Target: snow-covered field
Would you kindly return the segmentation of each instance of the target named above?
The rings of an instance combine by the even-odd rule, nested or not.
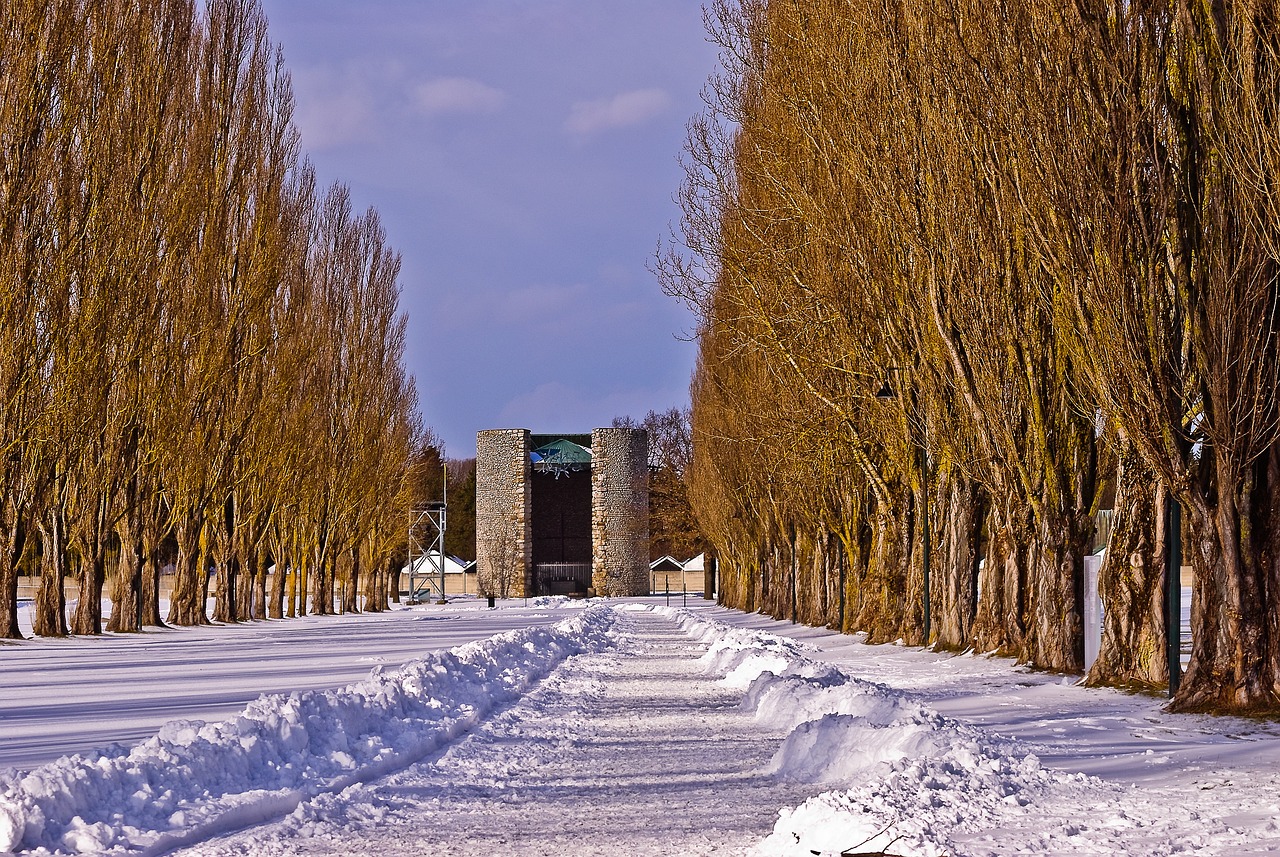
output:
[[[148,631],[144,634],[33,640],[19,644],[0,643],[0,767],[40,765],[70,752],[83,752],[114,742],[133,742],[155,734],[165,722],[175,719],[223,720],[265,693],[336,687],[365,678],[374,666],[397,666],[430,652],[485,638],[512,628],[551,623],[563,617],[537,607],[490,611],[480,601],[457,602],[446,611],[426,609],[378,614],[308,617],[277,622]],[[20,613],[21,629],[30,636],[29,607]]]
[[[662,599],[584,604],[557,599],[502,602],[496,611],[467,599],[374,615],[332,617],[74,640],[38,640],[0,647],[0,853],[256,855],[705,854],[810,855],[1203,854],[1280,854],[1280,730],[1275,723],[1164,714],[1157,698],[1076,687],[1072,679],[1026,671],[1004,659],[862,644],[855,639],[690,600],[688,609],[662,607]]]

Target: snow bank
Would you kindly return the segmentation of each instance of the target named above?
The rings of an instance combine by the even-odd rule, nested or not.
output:
[[[528,606],[541,609],[550,608],[561,608],[570,607],[575,605],[575,601],[564,595],[546,595],[534,597],[528,600]],[[586,603],[578,601],[577,603]]]
[[[938,753],[938,745],[927,742],[928,752],[918,757],[903,756],[887,765],[888,770],[849,790],[824,792],[793,809],[783,809],[772,834],[757,847],[757,855],[835,855],[847,851],[886,852],[904,857],[940,857],[959,853],[952,836],[1000,826],[992,822],[1011,810],[1043,800],[1049,790],[1065,780],[1087,781],[1083,774],[1067,775],[1045,771],[1034,755],[999,753],[979,742],[963,741]]]
[[[802,668],[806,660],[803,653],[813,649],[802,643],[767,633],[734,627],[700,617],[685,608],[654,606],[653,611],[677,622],[685,632],[695,639],[708,644],[709,648],[702,660],[709,673],[722,673],[728,686],[746,688],[763,673],[786,674],[790,668]]]
[[[708,671],[725,673],[727,683],[747,688],[742,705],[760,721],[789,732],[773,758],[767,772],[794,781],[841,785],[843,789],[818,795],[795,808],[782,810],[773,833],[756,848],[757,855],[801,855],[883,851],[904,857],[935,857],[957,853],[951,834],[978,830],[1007,811],[1028,805],[1063,783],[1092,784],[1088,777],[1045,771],[1035,756],[979,730],[951,720],[887,686],[852,677],[835,667],[805,657],[810,647],[766,633],[733,628],[684,610],[656,607],[710,647],[704,659]]]
[[[260,697],[237,716],[218,723],[175,721],[165,725],[156,736],[131,748],[116,745],[90,754],[65,757],[30,771],[0,774],[0,853],[29,852],[40,854],[114,853],[153,854],[290,812],[303,800],[375,778],[413,763],[457,737],[493,708],[509,703],[572,654],[608,648],[616,615],[608,608],[591,608],[552,626],[512,631],[436,654],[389,672],[376,668],[367,680],[340,689]]]

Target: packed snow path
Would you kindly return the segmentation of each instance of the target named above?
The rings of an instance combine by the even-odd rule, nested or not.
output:
[[[663,855],[742,854],[771,831],[780,806],[794,804],[815,793],[814,786],[789,784],[763,772],[788,731],[763,725],[740,707],[742,691],[727,687],[698,660],[708,647],[692,639],[673,620],[648,612],[627,611],[617,626],[625,643],[613,651],[580,655],[568,661],[531,693],[438,756],[384,780],[310,802],[283,821],[191,850],[192,855],[378,854],[392,855]]]

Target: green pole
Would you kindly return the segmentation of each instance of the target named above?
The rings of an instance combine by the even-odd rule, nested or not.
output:
[[[1181,547],[1181,507],[1179,501],[1170,495],[1167,515],[1165,589],[1165,615],[1168,671],[1169,675],[1168,696],[1172,698],[1179,688],[1181,672]]]
[[[930,563],[931,543],[929,509],[929,466],[927,448],[921,447],[922,494],[921,515],[923,532],[921,543],[923,551],[923,628],[926,647],[931,643],[931,606]]]

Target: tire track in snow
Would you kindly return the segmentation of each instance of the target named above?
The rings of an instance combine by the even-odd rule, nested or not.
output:
[[[205,855],[375,854],[381,857],[428,853],[454,857],[516,853],[523,855],[642,855],[742,853],[772,829],[779,808],[813,795],[815,787],[781,782],[763,772],[784,737],[738,707],[743,694],[706,675],[696,659],[706,651],[670,620],[647,612],[627,612],[618,626],[626,636],[614,651],[580,655],[564,663],[534,691],[432,760],[375,783],[309,802],[282,822],[185,853]]]

